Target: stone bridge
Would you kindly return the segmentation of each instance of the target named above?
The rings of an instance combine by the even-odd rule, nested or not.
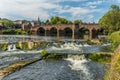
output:
[[[89,24],[91,23],[88,24],[84,24],[74,25],[75,24],[68,25],[64,24],[58,25],[52,25],[38,26],[31,27],[30,30],[31,30],[33,34],[35,34],[43,36],[57,36],[58,39],[59,37],[60,36],[71,36],[73,40],[77,35],[77,37],[84,38],[84,37],[86,34],[89,39],[96,38],[100,31],[101,31],[98,24],[93,23]]]

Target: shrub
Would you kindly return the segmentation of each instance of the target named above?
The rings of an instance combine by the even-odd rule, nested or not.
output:
[[[3,29],[2,34],[6,34],[19,35],[27,35],[32,33],[29,31],[17,30],[4,30]]]
[[[47,53],[46,49],[45,51],[44,49],[41,53],[41,57],[45,60],[59,60],[67,57],[67,54],[63,54],[55,53]]]
[[[111,44],[113,52],[119,45],[120,43],[120,41],[116,41],[118,42],[114,42]]]
[[[116,31],[118,32],[115,32],[109,35],[108,38],[108,39],[112,41],[112,49],[113,51],[117,48],[120,43],[120,31]]]
[[[46,57],[44,56],[48,55],[47,51],[45,50],[44,49],[41,53],[41,57]]]
[[[6,51],[8,46],[8,44],[2,44],[2,47],[1,47],[3,51]]]
[[[22,45],[22,49],[24,50],[28,50],[29,48],[28,47],[28,43],[27,42],[23,42]]]
[[[112,62],[111,61],[111,55],[109,54],[104,54],[92,53],[94,54],[89,54],[89,58],[93,61],[98,62],[104,64]]]
[[[67,54],[54,53],[50,53],[47,57],[47,60],[59,60],[67,57]]]
[[[106,79],[104,80],[120,80],[120,54],[115,54],[112,59],[111,65],[109,70],[107,71],[104,78]]]
[[[40,46],[41,48],[45,48],[48,44],[49,43],[45,41],[41,41],[43,42],[40,42]]]

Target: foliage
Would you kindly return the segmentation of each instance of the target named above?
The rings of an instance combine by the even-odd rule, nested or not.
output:
[[[45,60],[57,60],[62,59],[68,56],[66,55],[68,54],[64,54],[54,53],[47,53],[46,49],[45,51],[44,49],[41,53],[41,57]]]
[[[109,70],[110,71],[107,71],[105,76],[105,80],[120,80],[120,54],[115,54],[112,59],[111,66]]]
[[[10,20],[5,20],[7,19],[3,20],[0,20],[0,24],[1,22],[2,24],[5,28],[13,28],[14,26],[14,22]]]
[[[83,23],[82,20],[74,20],[74,24],[82,24]]]
[[[52,24],[50,25],[57,24],[72,24],[72,22],[66,19],[61,17],[55,16],[56,17],[51,17],[50,21],[48,20],[47,19],[46,24]]]
[[[16,48],[19,49],[25,50],[29,50],[28,43],[26,42],[19,42],[16,44]]]
[[[120,43],[120,31],[116,31],[118,32],[115,32],[109,35],[108,38],[108,39],[112,41],[112,48],[113,50],[118,47],[118,46]]]
[[[42,48],[45,48],[48,44],[48,42],[44,41],[40,42],[40,45],[38,45]]]
[[[6,51],[8,46],[8,44],[1,44],[0,47],[3,51]]]
[[[89,54],[89,58],[93,61],[98,62],[104,64],[112,62],[111,61],[111,55],[109,54],[102,54],[92,53],[94,54]]]
[[[111,5],[111,7],[109,11],[105,14],[104,15],[99,21],[99,23],[101,27],[102,28],[106,31],[104,32],[112,33],[112,32],[120,30],[120,26],[119,28],[120,24],[120,10],[119,6],[115,5]]]
[[[16,48],[19,49],[21,49],[20,42],[17,42],[16,44]]]
[[[23,42],[22,45],[21,49],[24,50],[28,50],[29,48],[28,47],[28,43],[27,42]]]
[[[49,55],[47,56],[45,60],[60,60],[67,57],[67,54],[54,53],[49,53]]]
[[[46,57],[44,56],[48,55],[47,51],[45,50],[44,49],[41,53],[41,57]]]
[[[19,35],[28,35],[32,33],[29,31],[17,30],[4,30],[3,29],[2,34],[6,34]]]

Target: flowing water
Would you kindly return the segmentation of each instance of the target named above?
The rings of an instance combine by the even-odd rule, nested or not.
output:
[[[56,43],[52,40],[49,38],[43,38],[43,40],[49,41],[49,43],[44,49],[42,48],[38,48],[34,50],[20,50],[16,48],[15,42],[20,41],[18,40],[23,40],[23,38],[27,40],[33,38],[33,40],[40,39],[42,40],[41,37],[21,36],[17,36],[17,38],[13,37],[8,39],[5,38],[9,36],[4,37],[0,36],[1,37],[2,37],[1,41],[14,41],[11,39],[15,39],[17,41],[11,42],[8,46],[7,51],[1,51],[0,54],[0,68],[7,66],[12,63],[20,61],[30,60],[33,59],[40,58],[40,54],[42,50],[45,50],[50,53],[59,53],[63,54],[65,53],[69,55],[68,58],[62,59],[64,60],[48,61],[42,60],[27,66],[21,69],[21,70],[11,74],[1,80],[96,80],[100,79],[102,80],[104,72],[106,66],[102,64],[96,63],[88,59],[82,57],[82,59],[78,54],[85,54],[104,51],[103,49],[104,49],[110,45],[111,44],[95,45],[90,45],[84,42],[85,43],[78,41],[80,40],[76,40],[76,42],[70,42],[68,38],[68,40],[66,39],[62,40],[65,42],[62,44]],[[77,56],[76,55],[75,59],[73,54],[77,54]]]
[[[105,65],[102,65],[98,63],[93,62],[89,60],[84,59],[80,60],[76,60],[71,57],[68,58],[64,60],[50,61],[48,61],[42,60],[28,66],[10,75],[9,75],[2,80],[95,80],[102,79],[105,67]]]

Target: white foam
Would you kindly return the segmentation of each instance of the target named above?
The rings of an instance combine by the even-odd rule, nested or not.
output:
[[[84,64],[89,62],[89,60],[84,59],[80,60],[76,60],[72,58],[67,58],[66,60],[72,63],[69,65],[71,69],[79,72],[80,70],[80,77],[84,78],[81,80],[93,80],[93,75],[88,68],[87,65]],[[81,74],[82,71],[82,74],[85,74],[83,75],[81,75]]]

